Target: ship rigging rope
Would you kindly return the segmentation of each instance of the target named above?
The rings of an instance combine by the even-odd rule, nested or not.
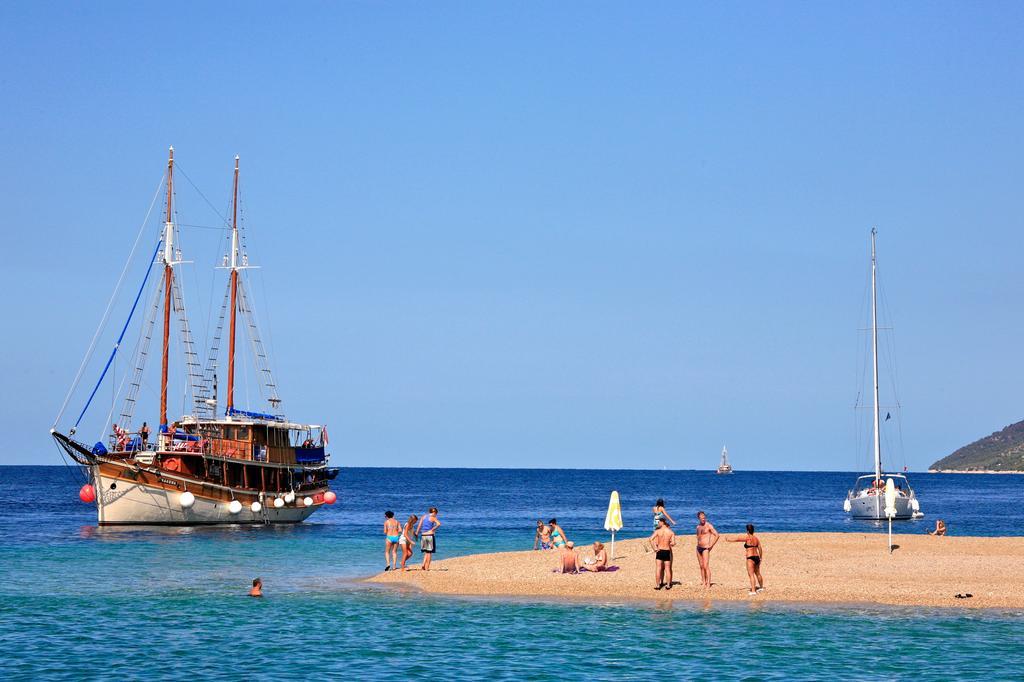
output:
[[[215,229],[231,229],[231,224],[227,217],[222,214],[191,179],[179,163],[175,163],[175,168],[189,183],[192,187],[214,212],[224,223],[224,228],[212,228]],[[205,227],[207,226],[189,225],[191,227]]]
[[[79,416],[74,425],[77,428],[90,405],[98,389],[102,383],[114,359],[130,323],[142,294],[145,289],[149,276],[153,269],[153,264],[163,242],[162,238],[158,242],[146,271],[142,284],[135,298],[127,319],[113,348],[106,364],[99,378]]]
[[[166,175],[162,175],[144,219],[141,224],[131,251],[105,310],[71,386],[68,391],[59,411],[55,418],[52,426],[56,427],[62,417],[73,394],[79,384],[84,371],[94,351],[99,336],[107,321],[113,305],[142,236],[156,202],[161,193]]]

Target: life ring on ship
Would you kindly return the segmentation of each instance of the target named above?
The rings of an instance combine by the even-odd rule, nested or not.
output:
[[[172,457],[164,460],[162,463],[163,468],[169,471],[176,472],[180,470],[181,466],[181,462],[180,458],[176,457]]]

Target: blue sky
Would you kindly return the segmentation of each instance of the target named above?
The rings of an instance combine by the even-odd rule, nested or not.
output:
[[[345,465],[707,468],[727,443],[737,469],[848,469],[865,464],[852,406],[861,382],[868,230],[878,226],[883,285],[894,328],[902,436],[887,426],[894,462],[919,470],[953,449],[1021,418],[1022,238],[1023,7],[1010,3],[591,4],[586,7],[540,3],[303,3],[299,9],[260,3],[21,3],[1,6],[0,179],[5,256],[0,281],[3,446],[0,463],[59,463],[46,434],[105,306],[174,145],[179,166],[220,211],[226,207],[233,156],[242,155],[243,196],[260,309],[268,314],[274,361],[289,417],[330,424],[334,462]],[[185,228],[193,327],[204,339],[219,232]],[[180,220],[216,226],[216,215],[186,182],[179,182]]]

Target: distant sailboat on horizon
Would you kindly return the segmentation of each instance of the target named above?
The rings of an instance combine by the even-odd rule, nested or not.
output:
[[[721,462],[716,471],[717,474],[733,474],[733,469],[728,460],[728,455],[727,448],[723,446],[721,457]]]

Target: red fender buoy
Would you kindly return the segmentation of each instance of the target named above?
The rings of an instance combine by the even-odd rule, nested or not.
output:
[[[334,504],[337,499],[337,495],[332,491],[328,491],[323,494],[323,501],[327,504]]]
[[[96,497],[94,488],[92,485],[87,483],[80,488],[79,495],[81,501],[88,504],[95,502]]]

